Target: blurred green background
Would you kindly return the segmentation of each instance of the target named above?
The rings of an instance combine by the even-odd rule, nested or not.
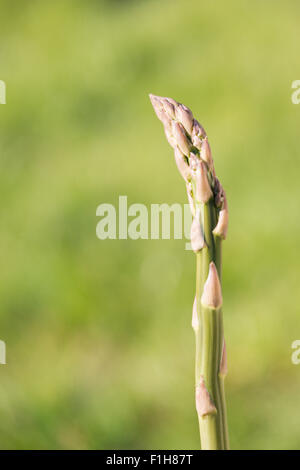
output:
[[[198,427],[194,404],[194,336],[190,325],[195,281],[195,262],[193,253],[184,250],[185,240],[99,240],[96,236],[96,207],[103,202],[117,204],[119,195],[127,195],[130,203],[186,203],[185,187],[175,167],[172,153],[148,99],[148,92],[170,96],[188,105],[208,132],[218,175],[227,191],[230,210],[230,230],[224,249],[224,316],[229,366],[226,388],[231,447],[237,449],[300,449],[300,367],[291,363],[291,342],[300,338],[299,241],[300,219],[298,215],[300,192],[299,135],[300,107],[291,103],[292,81],[300,78],[299,49],[299,26],[300,4],[296,1],[248,1],[110,0],[13,2],[0,0],[0,78],[7,84],[7,104],[0,106],[1,209],[0,338],[7,343],[7,365],[0,366],[0,448],[5,449],[190,449],[199,447]]]

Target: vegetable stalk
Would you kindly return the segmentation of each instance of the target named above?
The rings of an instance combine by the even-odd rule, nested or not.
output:
[[[199,424],[201,445],[202,449],[211,450],[223,450],[229,448],[224,387],[224,381],[227,371],[226,349],[223,333],[222,300],[221,283],[221,250],[222,240],[226,238],[228,222],[228,209],[225,193],[216,175],[210,147],[205,130],[193,116],[191,110],[173,99],[150,95],[150,99],[158,118],[162,121],[168,142],[174,148],[175,160],[180,173],[185,181],[188,198],[193,218],[191,228],[191,246],[196,255],[196,293],[193,307],[192,326],[195,332],[196,352],[195,370],[196,406]]]

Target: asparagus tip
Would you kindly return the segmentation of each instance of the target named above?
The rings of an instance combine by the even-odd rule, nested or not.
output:
[[[150,93],[149,96],[151,103],[154,109],[156,110],[156,107],[160,106],[159,105],[159,97],[158,97],[155,95]]]

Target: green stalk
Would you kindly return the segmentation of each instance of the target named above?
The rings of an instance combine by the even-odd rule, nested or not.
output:
[[[225,449],[223,433],[223,425],[221,409],[222,405],[221,398],[221,391],[219,385],[218,377],[220,358],[220,351],[219,310],[203,306],[202,311],[202,339],[200,373],[201,377],[209,394],[211,402],[215,407],[210,411],[205,409],[198,413],[202,449],[209,450],[220,450]],[[198,381],[196,388],[200,385]]]
[[[202,449],[213,449],[220,450],[229,448],[224,385],[224,380],[227,370],[224,338],[223,333],[221,278],[222,261],[221,250],[222,240],[226,238],[228,221],[228,211],[225,193],[215,174],[214,166],[209,143],[204,129],[194,117],[190,109],[174,100],[169,98],[150,95],[150,99],[157,116],[163,124],[168,143],[174,148],[175,161],[179,171],[186,183],[188,199],[193,217],[191,232],[191,246],[196,255],[196,294],[194,303],[192,325],[195,332],[196,344],[195,370],[196,390],[196,407],[198,416]]]
[[[211,450],[209,449],[217,450],[228,449],[229,445],[226,418],[226,410],[224,390],[224,375],[220,376],[220,368],[223,350],[223,325],[221,308],[214,308],[201,303],[201,299],[210,270],[211,262],[216,268],[216,274],[218,277],[217,270],[221,268],[221,238],[213,235],[213,230],[216,225],[216,212],[212,198],[208,202],[201,205],[201,224],[204,235],[205,245],[200,252],[196,253],[196,299],[197,311],[199,322],[199,328],[195,329],[196,345],[196,370],[195,374],[196,384],[196,389],[200,387],[200,382],[203,381],[209,395],[214,408],[209,407],[209,414],[206,409],[198,411],[198,416],[202,449]],[[214,279],[209,282],[207,286],[208,291],[213,289],[212,283],[219,282]],[[219,299],[215,299],[217,303],[220,303]]]

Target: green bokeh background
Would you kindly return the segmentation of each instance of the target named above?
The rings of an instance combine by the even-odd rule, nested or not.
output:
[[[226,388],[231,447],[237,449],[300,449],[300,367],[291,363],[291,343],[300,337],[299,310],[299,208],[300,188],[299,139],[300,107],[291,103],[292,81],[300,78],[299,49],[299,26],[300,4],[296,1],[246,0],[189,1],[169,0],[45,1],[13,2],[0,0],[0,77],[7,85],[7,105],[0,105],[1,210],[0,337],[7,345],[7,365],[0,366],[0,449],[191,449],[199,447],[197,418],[194,408],[194,336],[190,325],[195,279],[195,256],[184,249],[185,240],[99,240],[96,236],[96,207],[103,202],[118,204],[118,195],[127,195],[130,203],[186,203],[185,188],[174,164],[173,156],[148,99],[148,92],[171,96],[191,107],[209,135],[218,175],[227,191],[230,210],[230,230],[224,249],[224,316],[229,366]]]

